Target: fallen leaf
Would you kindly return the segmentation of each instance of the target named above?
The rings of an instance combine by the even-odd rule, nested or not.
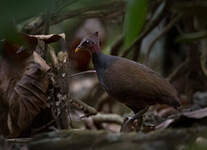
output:
[[[46,73],[49,69],[49,67],[43,59],[34,51],[31,56],[20,62],[15,64],[8,61],[7,58],[3,58],[0,63],[0,94],[1,92],[0,99],[0,122],[1,120],[0,129],[0,133],[5,136],[12,137],[16,137],[20,135],[22,131],[31,125],[33,120],[41,111],[47,107],[47,98],[46,93],[48,86],[48,78]]]
[[[184,112],[182,115],[189,118],[197,119],[201,119],[205,117],[207,117],[207,108],[202,108],[204,109],[201,109],[189,112]]]
[[[61,39],[64,39],[65,41],[65,34],[63,33],[61,34],[56,34],[42,35],[34,35],[24,34],[26,38],[30,39],[31,40],[38,40],[36,39],[42,40],[47,44],[51,43],[56,42]]]
[[[207,108],[205,108],[197,110],[193,111],[189,111],[191,110],[187,111],[178,113],[173,116],[170,117],[172,118],[169,118],[158,125],[157,124],[156,129],[163,129],[171,126],[176,127],[184,127],[189,126],[189,127],[193,125],[195,123],[199,124],[203,124],[203,123],[205,124],[207,117]]]
[[[164,129],[168,127],[173,121],[174,123],[174,119],[167,119],[167,120],[163,122],[157,126],[156,125],[156,129]]]

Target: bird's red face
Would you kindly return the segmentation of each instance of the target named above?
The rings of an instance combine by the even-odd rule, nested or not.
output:
[[[87,38],[84,38],[80,43],[75,50],[75,53],[79,52],[77,51],[85,50],[89,51],[92,55],[92,53],[97,53],[99,50],[100,49],[98,37],[98,33],[96,31],[96,33],[92,35]]]

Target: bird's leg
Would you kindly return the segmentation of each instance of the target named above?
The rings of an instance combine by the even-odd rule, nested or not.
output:
[[[135,114],[125,122],[123,124],[120,131],[122,132],[126,132],[128,128],[128,126],[134,122],[134,120],[138,119],[142,119],[143,114],[148,110],[148,107],[147,107],[143,109],[142,109]]]

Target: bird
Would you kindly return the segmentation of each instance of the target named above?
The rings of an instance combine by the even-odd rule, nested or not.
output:
[[[129,107],[135,114],[134,117],[131,118],[132,120],[139,116],[141,112],[150,106],[156,104],[166,104],[175,108],[178,108],[180,105],[180,101],[178,97],[178,94],[175,88],[164,78],[158,73],[154,71],[148,67],[140,63],[133,61],[129,59],[117,56],[107,55],[102,52],[99,42],[98,32],[96,32],[82,39],[80,43],[75,50],[76,54],[78,51],[85,50],[89,51],[92,56],[92,61],[98,77],[99,82],[103,88],[108,94],[110,96]]]

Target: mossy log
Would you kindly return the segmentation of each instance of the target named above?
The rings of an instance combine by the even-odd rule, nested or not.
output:
[[[44,134],[42,134],[37,137],[32,141],[28,145],[30,150],[50,149],[51,150],[71,150],[69,149],[76,150],[114,150],[116,149],[123,150],[127,149],[128,150],[169,150],[179,149],[190,144],[194,142],[197,137],[203,136],[207,135],[207,128],[199,127],[200,128],[176,129],[172,129],[160,130],[146,134],[137,133],[131,132],[133,133],[112,133],[104,131],[79,130],[68,130],[56,131]]]

